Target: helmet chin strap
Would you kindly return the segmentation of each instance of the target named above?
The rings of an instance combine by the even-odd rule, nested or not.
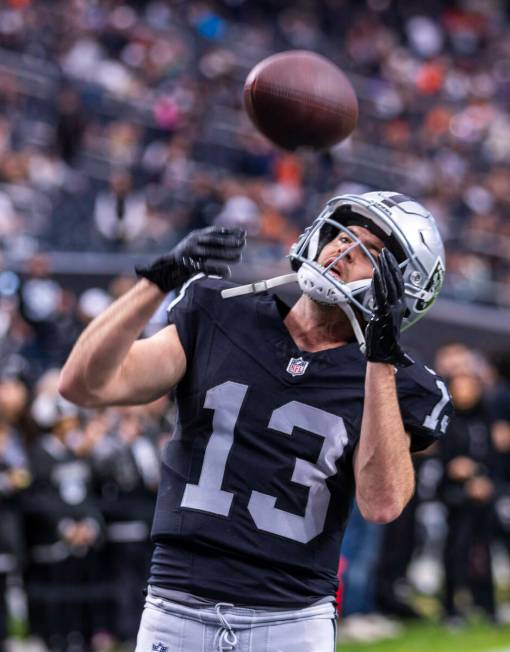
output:
[[[229,298],[242,295],[261,292],[274,287],[297,281],[297,272],[293,272],[288,274],[257,282],[232,288],[228,288],[221,291],[222,298]]]
[[[247,294],[260,292],[282,285],[298,281],[298,274],[295,272],[261,281],[222,290],[221,295],[224,299]],[[354,311],[345,298],[344,301],[329,302],[325,305],[335,305],[342,310],[349,320],[362,353],[365,353],[366,345],[363,331]],[[324,303],[314,297],[309,297],[320,303]],[[309,296],[308,292],[304,292]]]
[[[363,331],[361,327],[354,311],[348,303],[344,302],[336,304],[346,315],[350,322],[361,351],[364,354],[366,350],[366,344]]]

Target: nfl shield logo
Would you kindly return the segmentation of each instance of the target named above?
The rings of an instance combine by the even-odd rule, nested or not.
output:
[[[291,358],[288,364],[286,371],[294,377],[304,374],[310,362],[304,360],[301,356],[300,358]]]

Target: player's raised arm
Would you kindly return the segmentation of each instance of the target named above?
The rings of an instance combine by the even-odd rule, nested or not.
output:
[[[394,366],[407,366],[413,362],[401,349],[399,342],[401,324],[406,307],[404,299],[404,285],[397,261],[386,248],[380,256],[380,270],[375,270],[373,282],[376,307],[366,330],[366,353],[368,361],[365,383],[365,395],[361,434],[355,454],[354,468],[356,481],[356,499],[361,512],[366,519],[375,522],[388,522],[398,517],[414,492],[414,472],[410,452],[410,439],[405,431],[398,401]]]
[[[186,357],[175,326],[169,326],[150,338],[137,340],[146,324],[167,293],[198,273],[212,274],[224,276],[229,274],[228,262],[238,261],[244,242],[244,231],[210,227],[191,233],[167,255],[160,258],[147,268],[137,269],[137,274],[142,278],[131,290],[115,302],[91,323],[80,336],[62,370],[59,388],[62,395],[71,401],[84,406],[93,407],[111,404],[132,404],[149,402],[164,394],[182,378],[186,368]]]

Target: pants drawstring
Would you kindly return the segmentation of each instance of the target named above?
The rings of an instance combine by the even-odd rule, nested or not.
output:
[[[225,652],[229,650],[234,650],[237,646],[238,642],[238,638],[232,627],[225,617],[221,612],[222,607],[232,608],[235,605],[228,603],[217,603],[215,606],[216,614],[220,623],[220,626],[215,634],[214,645],[218,647],[218,652]]]

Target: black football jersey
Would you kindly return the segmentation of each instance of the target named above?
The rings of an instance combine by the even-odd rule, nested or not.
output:
[[[187,358],[186,374],[177,387],[178,425],[163,454],[162,474],[152,533],[155,549],[149,583],[213,599],[254,606],[299,607],[334,594],[341,541],[354,494],[353,453],[359,437],[363,408],[366,361],[355,342],[338,348],[312,353],[298,350],[282,320],[287,308],[268,293],[223,299],[220,290],[231,285],[222,279],[197,277],[187,284],[169,310],[169,321],[175,324]],[[404,424],[412,439],[412,450],[420,450],[432,443],[446,428],[451,405],[443,380],[419,363],[397,373],[398,393]]]

